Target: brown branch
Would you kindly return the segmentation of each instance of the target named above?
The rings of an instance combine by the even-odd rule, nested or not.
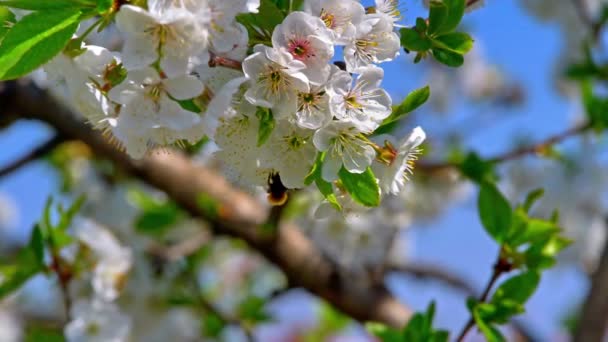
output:
[[[582,311],[577,328],[575,332],[573,341],[578,342],[598,342],[605,341],[606,332],[608,328],[608,296],[607,292],[608,286],[608,244],[605,244],[598,267],[593,274],[591,278],[591,288],[588,293],[583,306]]]
[[[208,63],[209,67],[217,67],[219,66],[232,69],[241,71],[242,69],[242,63],[239,61],[211,54],[210,58]]]
[[[276,265],[285,273],[290,285],[303,288],[323,298],[348,315],[360,321],[377,321],[396,327],[404,326],[412,313],[390,293],[384,285],[369,286],[347,278],[346,272],[327,259],[303,233],[299,228],[290,223],[282,223],[274,235],[258,227],[266,222],[268,214],[264,207],[250,196],[234,189],[223,177],[208,169],[194,164],[182,153],[153,153],[141,160],[135,161],[116,149],[99,134],[93,131],[66,108],[46,93],[33,85],[13,82],[3,96],[11,100],[8,104],[24,117],[44,121],[54,127],[62,136],[81,140],[90,146],[95,153],[112,161],[122,170],[163,191],[194,217],[200,217],[211,222],[213,233],[228,235],[242,239]],[[201,198],[213,201],[216,211],[212,212],[198,205]]]
[[[541,154],[545,152],[552,146],[572,137],[580,134],[588,130],[592,127],[590,122],[586,122],[573,127],[539,142],[528,146],[521,147],[484,160],[495,164],[518,159],[528,155]],[[426,163],[423,161],[416,164],[416,168],[425,172],[433,173],[443,171],[447,169],[459,169],[459,163]]]
[[[61,143],[65,141],[64,138],[56,135],[39,146],[35,148],[25,155],[5,166],[0,169],[0,178],[4,177],[11,174],[31,162],[43,157],[51,151]]]

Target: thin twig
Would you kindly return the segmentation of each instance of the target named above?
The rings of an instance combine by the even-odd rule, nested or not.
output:
[[[525,156],[546,152],[549,148],[569,138],[585,132],[591,128],[591,123],[587,122],[570,128],[563,132],[557,134],[535,144],[518,148],[490,158],[486,159],[486,161],[496,164],[521,158]],[[421,162],[416,165],[417,170],[422,170],[426,172],[435,172],[442,171],[446,169],[457,169],[460,164],[452,162],[442,163],[427,163]]]
[[[51,151],[60,144],[66,140],[62,136],[56,135],[42,144],[32,150],[27,154],[14,161],[0,169],[0,178],[4,177],[11,174],[31,162],[43,157]]]
[[[387,266],[388,271],[395,272],[404,275],[410,275],[415,277],[433,280],[441,282],[455,289],[462,291],[470,297],[476,297],[480,296],[475,286],[464,278],[448,270],[435,265],[406,263],[408,264],[391,264]],[[540,341],[534,335],[530,328],[521,322],[515,319],[510,322],[515,333],[519,337],[518,341],[525,341],[529,342],[536,341]]]
[[[479,298],[479,302],[484,302],[487,300],[491,290],[500,276],[512,270],[512,264],[500,257],[502,253],[499,253],[497,260],[493,268],[492,276],[491,276],[486,285],[482,294]],[[472,315],[462,330],[459,336],[456,340],[458,342],[462,342],[469,331],[476,324]]]
[[[215,55],[211,55],[208,63],[209,67],[217,67],[219,66],[228,68],[236,70],[242,70],[242,63],[239,61]]]

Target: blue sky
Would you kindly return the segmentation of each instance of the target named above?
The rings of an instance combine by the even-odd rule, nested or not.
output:
[[[526,91],[527,101],[523,107],[498,113],[501,123],[483,131],[477,132],[465,141],[466,145],[485,156],[506,150],[512,145],[512,139],[524,132],[537,139],[562,131],[571,124],[571,105],[557,94],[552,79],[555,63],[563,45],[558,26],[539,22],[521,9],[517,1],[489,1],[485,7],[467,16],[464,22],[484,51],[489,62],[497,65],[511,78],[522,84]],[[437,263],[463,276],[481,288],[489,275],[497,248],[484,234],[477,218],[474,197],[451,207],[441,218],[422,224],[408,233],[414,244],[413,260]],[[554,335],[560,320],[583,296],[588,284],[579,271],[569,267],[562,267],[544,276],[539,292],[531,299],[527,313],[523,318],[538,336],[546,339]],[[39,217],[47,197],[58,192],[57,177],[45,163],[37,162],[29,165],[13,175],[0,179],[0,192],[12,197],[20,209],[20,219],[15,231],[17,238],[25,239],[33,222]],[[436,299],[438,307],[437,318],[439,325],[457,332],[468,318],[461,293],[429,282],[415,282],[405,287],[402,278],[392,278],[391,282],[405,301],[415,309],[424,309],[431,299]],[[48,137],[51,132],[46,126],[33,122],[21,122],[0,133],[0,166],[21,155]],[[412,56],[404,56],[397,62],[384,65],[386,73],[384,85],[396,99],[413,89],[424,85],[424,70],[410,63]],[[425,119],[423,109],[418,115],[429,137],[438,134],[449,123],[440,119]],[[408,1],[409,10],[405,14],[410,22],[416,14],[422,13],[419,1]],[[458,116],[473,112],[474,108],[460,104],[451,110]]]

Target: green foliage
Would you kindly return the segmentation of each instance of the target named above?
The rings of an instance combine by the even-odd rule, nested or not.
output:
[[[375,176],[369,166],[363,173],[357,174],[348,172],[343,166],[339,171],[338,175],[343,187],[351,196],[355,201],[365,206],[372,207],[378,206],[380,203],[380,189]]]
[[[258,323],[270,321],[271,317],[267,312],[265,308],[266,304],[265,299],[255,296],[249,296],[239,304],[238,309],[238,316],[240,320],[250,325],[254,325]]]
[[[493,163],[482,159],[476,153],[472,152],[465,156],[462,160],[456,161],[462,174],[471,180],[477,183],[488,182],[494,181],[497,177],[495,172]]]
[[[243,25],[248,30],[250,43],[253,44],[261,43],[259,44],[271,45],[271,41],[272,33],[275,27],[282,22],[285,16],[285,12],[281,8],[277,7],[277,3],[282,6],[283,1],[277,0],[260,0],[259,13],[252,13],[242,14],[237,16],[237,21]]]
[[[272,111],[268,108],[258,107],[256,112],[256,116],[259,120],[259,126],[258,133],[257,146],[261,146],[267,141],[275,127],[275,122]]]
[[[383,342],[448,342],[449,334],[447,331],[434,329],[432,325],[435,311],[435,303],[431,302],[425,313],[417,313],[410,319],[408,323],[402,331],[390,328],[382,324],[376,323],[370,323],[366,324],[366,329],[371,333],[377,337]]]
[[[16,18],[14,14],[6,7],[4,6],[0,6],[0,43],[4,37],[9,30],[12,25],[16,22]]]
[[[318,152],[316,158],[315,162],[312,167],[309,173],[306,177],[304,181],[305,185],[310,185],[314,182],[319,190],[327,201],[338,210],[342,209],[333,190],[332,184],[326,181],[322,177],[322,171],[323,161],[325,156],[325,152]]]
[[[421,106],[430,98],[430,88],[427,84],[427,86],[417,89],[409,93],[403,101],[398,105],[393,107],[393,110],[390,116],[386,118],[378,128],[374,132],[374,134],[381,134],[390,132],[394,127],[397,121]]]
[[[0,300],[14,291],[18,289],[32,277],[45,269],[43,260],[44,250],[44,246],[42,233],[39,227],[35,226],[32,232],[29,243],[19,253],[13,262],[0,264]]]
[[[81,15],[79,11],[53,10],[54,11],[34,12],[24,17],[13,26],[6,34],[0,45],[0,80],[15,79],[32,71],[48,61],[60,52],[70,39],[77,29]]]
[[[136,231],[145,234],[155,236],[160,236],[184,217],[184,213],[175,202],[165,199],[159,199],[152,196],[143,191],[132,189],[128,192],[128,197],[141,211],[135,220],[134,225]]]
[[[512,210],[510,204],[493,184],[489,183],[482,183],[478,199],[478,209],[481,221],[487,233],[497,242],[502,243],[506,237],[511,224],[511,216]]]
[[[100,21],[93,26],[100,24],[102,28],[109,23],[113,15],[113,2],[109,0],[55,0],[51,1],[31,0],[0,0],[0,62],[0,80],[6,80],[15,79],[29,73],[49,61],[67,46],[81,21],[92,17],[101,16]],[[16,22],[14,16],[6,7],[23,10],[34,11]]]
[[[468,34],[461,32],[454,32],[461,20],[464,14],[465,5],[465,0],[430,0],[428,24],[423,18],[418,18],[414,27],[400,29],[401,45],[408,51],[416,51],[417,53],[414,62],[418,62],[430,53],[438,62],[451,67],[460,67],[464,62],[464,55],[473,47],[473,40]]]
[[[80,209],[84,201],[83,196],[72,204],[69,208],[65,209],[60,205],[56,205],[56,211],[58,215],[57,223],[54,224],[51,216],[53,207],[53,203],[51,199],[47,201],[43,216],[39,223],[35,225],[32,231],[29,243],[19,252],[15,260],[5,263],[0,263],[0,299],[8,295],[18,289],[34,276],[39,273],[48,270],[44,260],[46,251],[52,254],[56,254],[59,249],[69,244],[72,240],[67,234],[67,230],[70,226],[74,217]]]
[[[608,97],[602,97],[594,93],[592,83],[590,80],[586,80],[581,83],[581,92],[583,104],[585,110],[590,124],[596,131],[600,132],[608,127]]]
[[[47,342],[64,342],[65,338],[62,329],[40,326],[29,326],[26,328],[24,342],[38,342],[42,341]]]
[[[349,317],[339,312],[330,305],[324,302],[321,302],[318,309],[318,324],[312,329],[306,332],[303,338],[303,342],[308,342],[327,341],[332,339],[337,334],[344,330],[352,321]]]
[[[560,234],[561,230],[554,219],[543,219],[530,217],[529,212],[533,205],[543,194],[543,189],[532,190],[526,197],[523,203],[513,209],[494,184],[485,181],[481,186],[478,204],[480,217],[484,227],[490,236],[500,244],[500,254],[494,269],[493,281],[499,276],[514,269],[521,270],[518,274],[509,278],[497,288],[489,301],[485,302],[470,298],[467,302],[467,306],[476,325],[488,341],[506,341],[496,326],[507,323],[514,316],[525,312],[525,304],[535,291],[540,281],[542,270],[552,266],[555,262],[555,256],[571,242]]]
[[[208,337],[215,338],[219,337],[225,327],[225,323],[219,315],[209,312],[203,316],[201,324],[202,332],[203,336]]]

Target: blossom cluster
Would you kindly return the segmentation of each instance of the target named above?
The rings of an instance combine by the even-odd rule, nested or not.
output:
[[[305,0],[301,11],[291,11],[268,33],[265,41],[250,40],[248,29],[236,20],[238,15],[251,15],[258,12],[260,3],[254,0],[148,0],[147,6],[121,5],[115,17],[115,23],[124,40],[120,53],[104,47],[86,44],[76,38],[78,45],[66,50],[44,67],[50,79],[64,79],[74,104],[85,117],[134,158],[141,158],[153,147],[191,145],[208,138],[218,149],[214,156],[233,180],[246,186],[267,186],[271,179],[279,179],[285,188],[302,188],[313,164],[322,156],[322,179],[328,182],[337,181],[340,170],[355,174],[372,171],[383,194],[400,192],[425,133],[418,127],[403,139],[374,135],[374,131],[392,114],[392,99],[380,85],[385,72],[377,65],[399,56],[400,42],[394,27],[401,18],[397,0],[376,0],[375,7],[365,8],[356,0]],[[339,47],[344,61],[333,64]]]

